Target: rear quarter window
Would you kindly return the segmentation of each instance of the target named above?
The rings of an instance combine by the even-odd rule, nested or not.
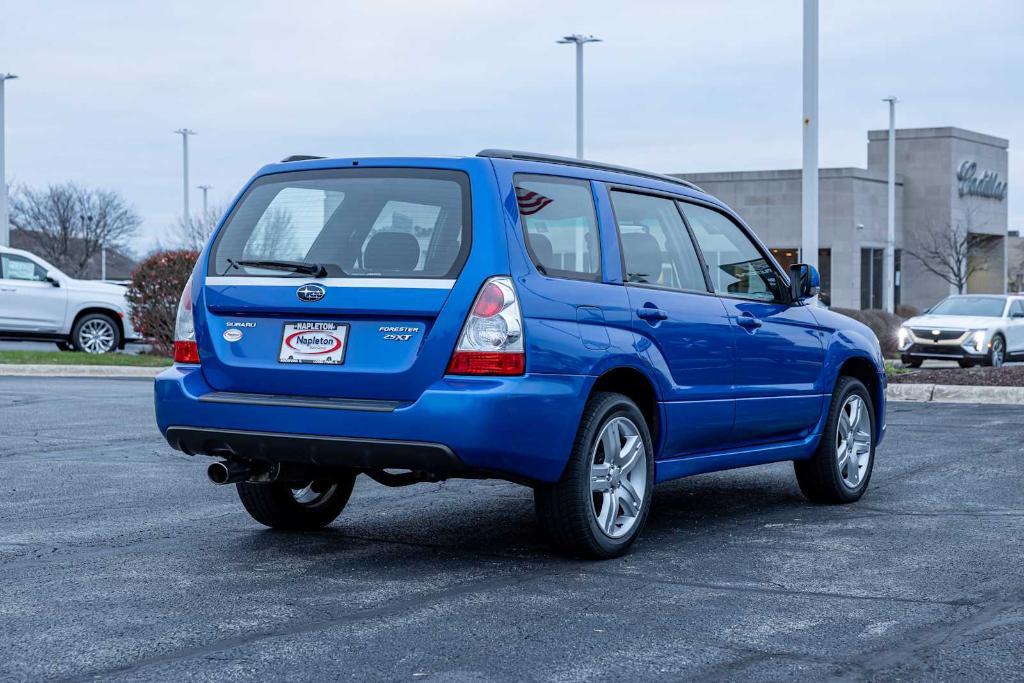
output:
[[[538,270],[547,275],[572,279],[597,280],[600,275],[600,244],[593,193],[589,181],[551,176],[515,174],[514,182],[522,229],[531,258]]]
[[[344,169],[277,174],[259,179],[248,190],[217,237],[209,263],[210,275],[286,277],[290,272],[245,263],[256,261],[302,262],[322,265],[330,277],[409,278],[453,278],[459,273],[468,254],[470,239],[470,189],[468,177],[463,172],[431,169]]]

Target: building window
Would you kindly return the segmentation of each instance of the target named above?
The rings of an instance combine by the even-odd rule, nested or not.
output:
[[[884,248],[863,248],[861,252],[861,309],[885,309]],[[901,272],[902,250],[896,249],[894,253],[894,306],[900,305],[901,299]]]
[[[883,309],[884,281],[883,275],[884,271],[884,249],[876,248],[862,248],[861,253],[861,309]]]
[[[818,267],[820,278],[820,287],[819,300],[826,306],[831,306],[831,249],[819,249],[818,254]]]

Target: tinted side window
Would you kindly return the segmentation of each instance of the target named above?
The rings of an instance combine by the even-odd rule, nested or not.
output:
[[[1024,316],[1024,301],[1020,300],[1015,300],[1011,307],[1010,312],[1011,316],[1015,315],[1019,315]]]
[[[517,174],[513,177],[524,237],[532,259],[539,270],[548,275],[580,279],[597,280],[600,272],[600,247],[593,194],[589,181],[555,177]]]
[[[676,289],[707,292],[707,287],[696,251],[675,202],[667,199],[614,190],[611,195],[622,246],[626,282],[653,284]]]
[[[46,273],[44,269],[34,262],[23,257],[11,254],[4,254],[0,256],[0,274],[4,279],[15,280],[42,281],[46,279]]]
[[[715,292],[722,295],[770,301],[783,301],[783,284],[775,269],[737,225],[724,215],[716,211],[687,203],[680,204],[701,249],[708,267]]]

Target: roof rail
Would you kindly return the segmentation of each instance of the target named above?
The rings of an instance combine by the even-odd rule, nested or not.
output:
[[[632,168],[613,164],[559,156],[520,151],[501,149],[483,149],[475,156],[482,157],[542,162],[554,164],[559,164],[584,168],[624,173],[684,186],[691,189],[704,192],[695,184],[677,177]]]
[[[327,158],[323,156],[305,155],[291,155],[283,159],[282,159],[280,163],[284,163],[301,161],[322,159]]]

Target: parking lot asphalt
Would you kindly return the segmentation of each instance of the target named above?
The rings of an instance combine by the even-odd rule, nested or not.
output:
[[[301,535],[267,531],[248,518],[231,487],[214,487],[203,476],[210,459],[184,457],[165,445],[154,424],[149,380],[0,378],[0,680],[145,680],[678,680],[682,679],[1023,680],[1024,668],[1024,407],[891,403],[888,438],[879,450],[871,489],[859,504],[835,507],[809,505],[800,496],[788,463],[695,477],[658,487],[647,531],[627,557],[598,564],[553,557],[537,537],[530,490],[507,483],[458,481],[390,489],[361,477],[348,508],[326,531]]]

